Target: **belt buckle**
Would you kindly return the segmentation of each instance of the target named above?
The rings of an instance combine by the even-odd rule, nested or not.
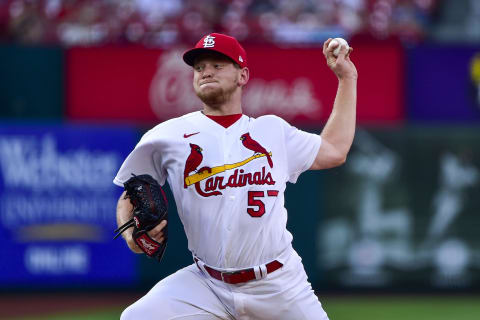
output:
[[[236,271],[232,271],[228,272],[221,272],[221,278],[223,282],[225,282],[224,277],[224,275],[228,275],[229,276],[233,275],[237,273]]]

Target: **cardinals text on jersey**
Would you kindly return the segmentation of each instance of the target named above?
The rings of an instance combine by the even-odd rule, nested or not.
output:
[[[186,161],[184,172],[184,189],[193,184],[197,193],[204,197],[222,195],[221,190],[228,188],[242,187],[248,185],[274,185],[275,183],[270,172],[267,172],[265,166],[261,167],[261,171],[250,172],[246,172],[241,167],[250,162],[263,157],[266,157],[270,168],[273,168],[272,154],[265,149],[262,145],[250,137],[248,132],[240,136],[243,146],[254,152],[252,156],[235,163],[218,165],[212,168],[206,166],[198,169],[203,159],[203,150],[200,146],[190,143],[190,153]],[[231,175],[227,178],[217,175],[230,170],[234,170]],[[203,190],[200,183],[205,180]],[[193,172],[195,174],[188,175]]]

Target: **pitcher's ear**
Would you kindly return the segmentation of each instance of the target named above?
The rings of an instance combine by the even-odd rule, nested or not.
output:
[[[249,80],[249,71],[248,67],[245,67],[241,69],[240,76],[238,84],[241,86],[243,86],[247,84]]]

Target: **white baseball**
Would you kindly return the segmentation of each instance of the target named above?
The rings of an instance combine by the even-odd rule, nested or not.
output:
[[[338,57],[340,51],[341,45],[346,46],[348,52],[349,46],[346,40],[342,38],[335,38],[331,40],[328,46],[329,50],[330,49],[335,46],[337,46],[336,47],[333,52],[334,56],[337,57]],[[338,43],[338,47],[337,45]]]

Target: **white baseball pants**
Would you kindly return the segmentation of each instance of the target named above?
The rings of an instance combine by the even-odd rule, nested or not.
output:
[[[220,320],[328,320],[327,315],[323,309],[308,280],[299,255],[291,248],[285,251],[278,260],[284,263],[283,267],[267,275],[264,279],[254,280],[241,284],[228,284],[210,277],[206,272],[199,269],[195,263],[184,268],[157,283],[146,295],[130,306],[122,313],[121,320],[152,320],[156,319],[167,320]]]

